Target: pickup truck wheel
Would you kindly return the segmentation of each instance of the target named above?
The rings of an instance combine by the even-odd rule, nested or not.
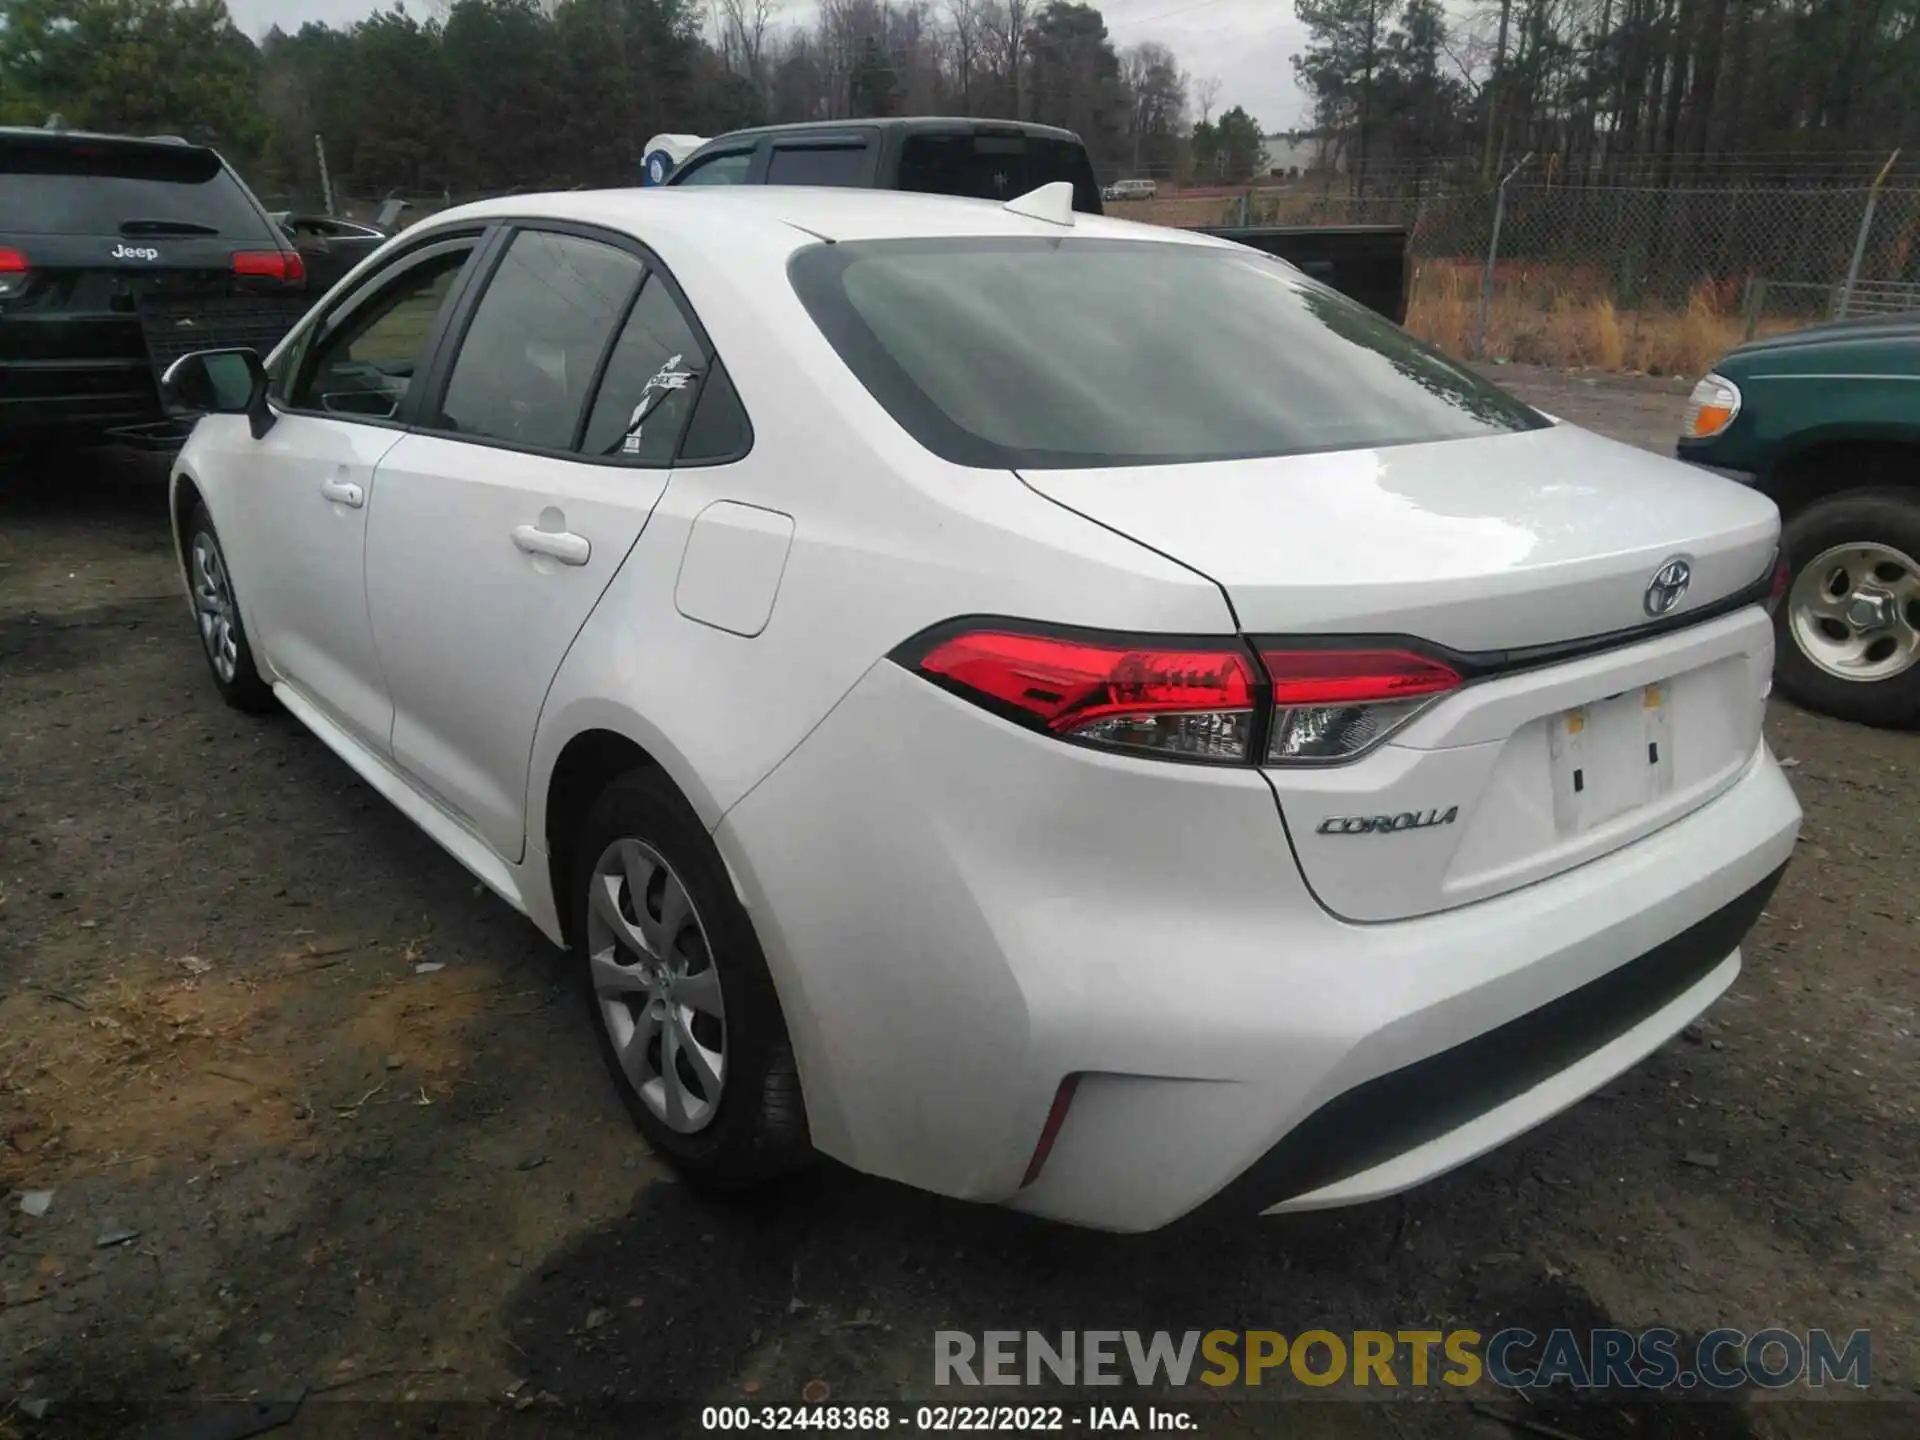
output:
[[[1862,491],[1826,499],[1796,514],[1785,527],[1783,541],[1792,571],[1787,597],[1776,618],[1776,678],[1783,693],[1808,708],[1843,719],[1885,728],[1908,727],[1920,721],[1920,497],[1892,491]]]
[[[573,935],[582,954],[579,970],[603,1059],[628,1110],[650,1146],[694,1182],[718,1189],[742,1188],[798,1167],[812,1154],[799,1079],[778,998],[755,934],[718,854],[696,815],[660,771],[633,771],[610,784],[590,811],[575,851]]]

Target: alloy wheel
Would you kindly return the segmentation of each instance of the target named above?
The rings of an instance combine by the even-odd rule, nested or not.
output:
[[[596,1005],[624,1073],[650,1111],[673,1131],[691,1134],[705,1129],[716,1116],[727,1075],[727,1037],[724,1000],[706,930],[680,877],[658,852],[638,839],[619,839],[608,846],[596,862],[590,879],[587,948]]]
[[[205,532],[194,535],[192,543],[192,587],[198,624],[204,647],[218,678],[225,684],[234,681],[238,665],[238,616],[227,571],[216,540]]]

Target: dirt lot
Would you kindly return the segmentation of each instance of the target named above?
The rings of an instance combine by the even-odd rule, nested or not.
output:
[[[584,1011],[548,946],[284,716],[257,722],[222,709],[205,675],[168,553],[159,465],[110,456],[0,477],[0,1187],[0,1433],[129,1433],[189,1402],[307,1397],[288,1433],[569,1433],[592,1425],[600,1401],[674,1402],[621,1413],[621,1428],[697,1427],[701,1401],[795,1401],[817,1379],[839,1400],[928,1398],[934,1328],[1332,1328],[1631,1326],[1872,1329],[1872,1399],[1591,1404],[1471,1397],[1577,1438],[1911,1434],[1920,1427],[1917,1221],[1915,797],[1920,739],[1851,728],[1776,705],[1769,727],[1808,812],[1801,853],[1748,947],[1746,973],[1698,1032],[1523,1142],[1400,1200],[1328,1215],[1210,1223],[1128,1240],[1065,1230],[823,1168],[773,1196],[722,1205],[693,1194],[644,1151],[599,1072]],[[1439,1437],[1519,1434],[1468,1404],[1226,1404],[1201,1400],[1203,1432]],[[1556,414],[1664,449],[1686,387],[1503,370],[1501,377]],[[53,1191],[44,1215],[23,1213],[21,1191]]]

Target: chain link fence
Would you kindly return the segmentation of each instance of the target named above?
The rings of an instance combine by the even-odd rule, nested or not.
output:
[[[1834,185],[1565,185],[1529,180],[1524,170],[1501,190],[1428,179],[1387,194],[1352,195],[1340,183],[1174,195],[1109,207],[1118,215],[1177,226],[1399,224],[1410,230],[1412,278],[1408,328],[1459,357],[1695,376],[1743,340],[1845,317],[1920,311],[1920,179]]]

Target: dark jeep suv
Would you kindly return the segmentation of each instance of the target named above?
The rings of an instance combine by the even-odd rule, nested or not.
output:
[[[235,173],[212,150],[180,141],[0,127],[0,451],[22,441],[51,437],[168,443],[184,436],[189,420],[169,415],[160,397],[157,377],[179,355],[211,348],[248,345],[266,354],[309,303],[302,257]]]

